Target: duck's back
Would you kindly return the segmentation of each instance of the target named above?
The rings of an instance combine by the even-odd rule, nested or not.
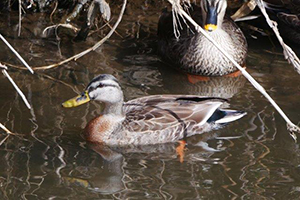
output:
[[[194,96],[164,95],[155,95],[132,100],[124,104],[124,111],[126,115],[125,119],[116,134],[111,135],[111,140],[118,138],[118,145],[127,145],[125,144],[142,145],[175,142],[183,138],[209,131],[217,128],[222,125],[214,122],[225,117],[227,112],[217,109],[224,103],[224,99],[205,97]],[[244,113],[237,113],[242,117]]]
[[[182,29],[180,27],[174,31],[172,13],[165,10],[160,18],[158,26],[158,35],[159,39],[158,46],[158,52],[162,57],[164,61],[181,70],[192,74],[210,76],[220,76],[234,72],[236,70],[232,63],[226,58],[222,54],[217,48],[200,33],[197,33],[193,26],[187,22],[183,22],[182,18],[180,22]],[[247,45],[246,40],[242,32],[230,18],[225,17],[222,24],[222,29],[218,28],[217,30],[208,33],[215,41],[237,61],[240,65],[244,65],[247,52]],[[200,25],[202,24],[202,20],[201,9],[196,6],[192,6],[190,12],[193,19]],[[179,38],[174,37],[179,33]]]

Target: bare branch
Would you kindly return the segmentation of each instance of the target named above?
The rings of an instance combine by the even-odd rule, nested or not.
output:
[[[121,21],[126,8],[127,0],[124,0],[123,3],[123,5],[118,18],[116,22],[108,34],[93,46],[84,51],[73,56],[68,58],[68,59],[62,61],[58,63],[46,66],[36,67],[33,69],[37,70],[41,70],[50,69],[61,65],[73,60],[75,60],[75,61],[81,57],[92,51],[94,51],[101,46],[104,42],[108,40],[115,31],[117,27]]]
[[[42,34],[45,35],[48,30],[53,29],[58,29],[60,26],[63,27],[70,29],[71,29],[75,32],[78,32],[79,29],[76,27],[70,24],[55,24],[57,25],[52,25],[47,27],[43,30]]]
[[[8,129],[1,123],[0,124],[0,128],[4,130],[7,134],[11,134],[12,132]]]
[[[10,135],[9,133],[7,136],[6,134],[6,137],[1,141],[0,142],[0,146],[7,140]]]
[[[6,69],[2,69],[3,74],[7,77],[18,93],[22,98],[24,102],[28,108],[29,109],[31,109],[31,107],[27,100],[25,96],[13,80],[7,72]],[[3,66],[1,63],[0,62],[0,66]],[[3,68],[5,67],[1,67]]]
[[[293,65],[296,71],[300,74],[300,61],[296,54],[294,52],[289,46],[285,44],[281,36],[277,27],[277,23],[269,18],[268,14],[267,13],[263,2],[261,1],[263,0],[256,0],[256,3],[257,5],[260,9],[266,20],[268,24],[275,34],[277,38],[283,49],[283,54],[284,52],[285,59],[287,59],[289,63]]]
[[[21,0],[19,0],[19,17],[18,32],[18,37],[20,37],[21,32],[21,28],[22,14],[22,5]]]
[[[19,59],[26,67],[33,75],[34,71],[32,69],[27,63],[19,54],[9,43],[2,35],[1,33],[0,36],[0,37],[2,40],[10,49]]]
[[[0,146],[5,142],[12,133],[12,132],[5,127],[1,122],[0,124],[0,128],[4,130],[7,134],[5,138],[1,141],[0,142]]]

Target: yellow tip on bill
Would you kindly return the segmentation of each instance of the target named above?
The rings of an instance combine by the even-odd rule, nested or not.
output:
[[[211,32],[212,31],[216,30],[217,29],[217,25],[213,24],[206,24],[204,27],[204,29]]]

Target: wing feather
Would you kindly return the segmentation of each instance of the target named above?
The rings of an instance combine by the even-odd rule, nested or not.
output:
[[[124,110],[126,114],[126,119],[123,123],[123,127],[124,126],[131,131],[138,132],[144,132],[161,130],[166,129],[174,128],[174,131],[178,129],[183,127],[187,127],[191,124],[195,125],[200,126],[206,123],[206,122],[220,105],[225,101],[224,99],[203,97],[187,95],[188,96],[176,95],[153,95],[132,100],[124,104]]]

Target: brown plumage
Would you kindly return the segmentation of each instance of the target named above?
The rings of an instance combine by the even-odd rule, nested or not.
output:
[[[203,97],[192,95],[155,95],[138,98],[124,103],[122,90],[114,77],[110,75],[101,75],[93,79],[82,96],[76,97],[76,106],[81,104],[87,94],[89,99],[101,101],[105,104],[105,108],[100,116],[89,122],[86,128],[86,139],[92,142],[99,142],[111,146],[139,145],[143,145],[163,143],[174,142],[186,137],[216,129],[229,122],[234,121],[244,116],[245,112],[221,109],[220,107],[226,100],[221,98]],[[70,105],[70,101],[75,101],[71,99],[62,105]]]
[[[160,18],[158,26],[158,35],[159,39],[158,44],[158,52],[162,57],[165,62],[183,71],[191,74],[209,76],[222,76],[233,72],[237,70],[231,62],[208,40],[200,33],[197,32],[191,24],[180,19],[178,24],[181,24],[182,28],[177,28],[181,36],[177,39],[174,34],[173,19],[172,12],[168,12],[164,10]],[[214,1],[203,0],[200,8],[194,5],[188,10],[192,17],[200,26],[204,27],[208,23],[203,18],[207,17],[208,13],[204,7],[207,6],[220,12],[215,15],[217,21],[215,25],[216,29],[213,31],[207,30],[207,32],[227,53],[233,57],[236,62],[242,66],[244,65],[247,54],[247,42],[242,32],[233,21],[228,17],[224,17],[227,5],[225,0],[212,0]]]

